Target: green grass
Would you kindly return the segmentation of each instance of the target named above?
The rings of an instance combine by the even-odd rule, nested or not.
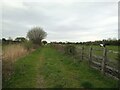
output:
[[[107,50],[109,51],[111,51],[109,50],[114,51],[112,52],[107,53],[107,58],[112,61],[115,62],[116,62],[116,59],[118,54],[116,53],[112,53],[115,52],[118,52],[118,46],[106,46]],[[101,47],[98,45],[92,45],[93,51],[93,55],[101,56],[102,58],[103,54],[103,47]],[[89,56],[89,50],[90,46],[88,45],[84,45],[85,50],[84,51],[86,54],[87,52]],[[79,48],[83,47],[83,45],[78,45],[75,47]],[[99,50],[96,50],[97,49]]]
[[[15,66],[14,65],[15,72],[11,79],[8,81],[4,83],[3,82],[3,87],[24,87],[22,88],[26,87],[28,88],[31,87],[35,87],[36,80],[35,82],[36,78],[36,76],[38,72],[37,65],[39,63],[40,63],[39,59],[40,49],[38,49],[38,50],[32,53],[27,56],[16,61]]]
[[[15,72],[13,76],[12,76],[10,80],[3,83],[4,86],[2,87],[7,88],[43,88],[41,87],[50,88],[83,88],[81,87],[88,88],[112,88],[117,87],[117,81],[110,78],[102,75],[97,71],[93,69],[89,68],[87,62],[83,61],[84,62],[79,62],[79,61],[69,56],[63,55],[63,54],[48,46],[38,49],[34,52],[25,57],[18,60],[17,61],[15,64]]]

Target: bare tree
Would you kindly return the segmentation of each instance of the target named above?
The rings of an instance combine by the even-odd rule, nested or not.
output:
[[[28,31],[27,36],[29,39],[31,41],[35,44],[37,44],[41,45],[41,41],[47,36],[47,33],[40,27],[36,27],[32,28],[32,29]]]

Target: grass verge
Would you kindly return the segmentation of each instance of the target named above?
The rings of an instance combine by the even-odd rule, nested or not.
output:
[[[103,76],[97,71],[93,69],[89,68],[87,62],[83,61],[84,62],[80,62],[73,58],[69,56],[63,55],[63,54],[48,46],[38,49],[32,53],[27,56],[16,61],[15,66],[15,72],[14,74],[9,81],[5,82],[3,87],[6,88],[6,87],[11,88],[113,88],[117,87],[117,81],[108,77],[104,76]]]

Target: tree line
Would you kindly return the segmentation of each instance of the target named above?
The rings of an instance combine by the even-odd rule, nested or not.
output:
[[[101,40],[92,41],[82,42],[60,42],[54,41],[56,42],[51,42],[51,44],[70,44],[83,45],[97,45],[101,44],[110,45],[118,46],[120,43],[120,38],[119,40],[115,39],[105,39]]]
[[[77,44],[84,45],[98,45],[102,43],[105,43],[107,45],[116,45],[116,46],[120,44],[120,38],[119,40],[111,39],[112,40],[106,39],[107,40],[103,39],[105,40],[92,41],[82,42],[60,42],[54,41],[56,42],[49,42],[52,44],[75,44],[79,45]],[[7,38],[2,38],[2,44],[7,44],[20,43],[27,41],[27,39],[23,37],[16,37],[14,40],[10,38],[6,39]],[[42,41],[43,44],[46,44],[48,42],[44,40],[45,41]],[[40,42],[40,41],[37,42],[36,40],[36,43]],[[39,43],[39,44],[40,44],[41,43]]]
[[[28,31],[26,37],[28,38],[22,37],[16,37],[13,41],[13,39],[9,37],[8,39],[4,38],[3,37],[1,41],[0,39],[1,42],[2,40],[2,44],[7,44],[20,43],[28,41],[32,42],[34,44],[41,46],[43,42],[44,45],[45,43],[46,45],[47,41],[42,40],[45,39],[47,35],[47,33],[42,29],[44,28],[38,27],[34,27],[32,28]],[[56,41],[54,42],[50,42],[50,44],[75,44],[90,45],[97,45],[101,44],[110,45],[119,45],[120,43],[120,39],[118,40],[114,38],[113,39],[109,38],[107,39],[93,41],[81,42],[60,42]]]

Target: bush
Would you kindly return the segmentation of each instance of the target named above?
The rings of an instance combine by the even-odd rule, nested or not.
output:
[[[27,41],[23,43],[25,48],[29,51],[34,50],[32,49],[36,49],[40,47],[41,46],[37,44],[33,44],[31,41]]]
[[[47,43],[47,41],[42,41],[42,42],[45,46]]]
[[[32,47],[34,49],[38,49],[36,48],[43,47],[37,44],[33,44]]]
[[[33,47],[33,43],[30,41],[26,41],[25,43],[24,41],[24,47],[28,50],[26,51],[30,51]]]
[[[65,54],[71,55],[75,55],[76,54],[76,50],[75,46],[71,45],[66,45],[65,50]]]

